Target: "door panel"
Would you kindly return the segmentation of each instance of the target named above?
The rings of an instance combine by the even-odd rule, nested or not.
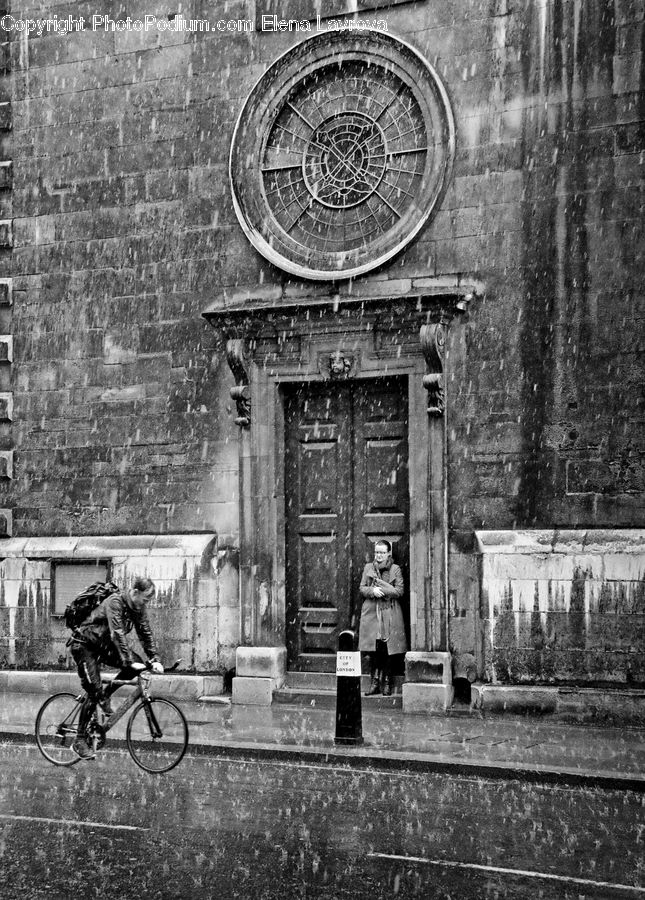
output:
[[[326,391],[316,391],[304,385],[285,393],[286,451],[285,460],[286,541],[287,557],[287,642],[290,657],[298,668],[316,670],[318,659],[329,655],[329,648],[336,641],[341,617],[336,601],[347,594],[348,550],[345,538],[348,530],[349,505],[342,480],[348,471],[350,456],[347,395]]]
[[[409,513],[407,423],[407,396],[402,379],[379,379],[372,384],[364,383],[357,390],[355,403],[354,446],[355,496],[354,520],[356,524],[354,558],[361,561],[359,580],[363,563],[373,559],[374,544],[383,537],[392,543],[395,561],[406,571],[409,550],[408,531]]]
[[[290,669],[333,672],[339,632],[349,626],[354,612],[358,612],[358,587],[364,562],[373,558],[373,544],[382,536],[397,544],[396,559],[406,571],[408,554],[407,401],[404,378],[336,384],[302,385],[285,390],[285,461],[287,640]]]

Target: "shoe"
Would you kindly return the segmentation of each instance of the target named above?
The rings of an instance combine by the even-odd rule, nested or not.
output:
[[[383,683],[382,694],[385,696],[391,696],[393,691],[393,679],[389,676],[385,676]]]
[[[83,738],[77,737],[72,745],[73,751],[82,759],[90,760],[95,758],[95,754],[93,750]]]
[[[381,693],[380,681],[378,676],[372,676],[369,690],[365,694],[365,696],[371,696],[376,695]]]

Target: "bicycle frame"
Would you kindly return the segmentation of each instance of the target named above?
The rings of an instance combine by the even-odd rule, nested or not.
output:
[[[140,699],[150,700],[150,683],[151,677],[150,673],[144,670],[137,677],[137,688],[129,698],[124,698],[123,701],[105,721],[102,726],[106,734]],[[119,681],[115,680],[105,680],[104,683],[110,686],[114,686],[114,691],[110,691],[110,696],[123,686],[132,686],[132,681]],[[158,726],[155,724],[158,731]]]
[[[141,699],[149,700],[149,694],[148,685],[139,683],[132,696],[128,698],[116,709],[112,715],[101,724],[96,721],[96,705],[87,727],[89,737],[93,742],[95,746],[100,738],[104,738],[105,734]],[[78,724],[82,707],[88,699],[88,694],[84,692],[75,697],[75,704],[69,713],[58,727],[57,734],[63,738],[68,734],[78,735]],[[154,715],[149,715],[146,707],[147,718],[155,728],[154,734],[158,734],[159,730],[158,725],[154,719]],[[132,683],[124,681],[119,683],[116,689],[121,686]]]

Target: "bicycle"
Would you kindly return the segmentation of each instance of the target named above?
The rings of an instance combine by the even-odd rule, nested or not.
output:
[[[167,772],[176,766],[184,756],[188,743],[188,727],[184,714],[176,704],[164,698],[150,697],[150,682],[152,675],[149,665],[140,670],[128,666],[118,672],[112,681],[104,679],[112,688],[109,694],[114,695],[120,687],[132,684],[136,676],[137,688],[132,696],[125,698],[107,719],[98,705],[94,710],[86,729],[85,738],[95,754],[105,743],[106,735],[129,710],[133,709],[126,727],[126,744],[131,757],[138,766],[152,774]],[[82,760],[71,747],[78,734],[78,725],[81,708],[87,697],[85,691],[78,695],[68,692],[52,694],[43,704],[36,717],[35,734],[38,748],[48,761],[59,766],[72,766]],[[178,665],[178,660],[167,672],[174,671]]]

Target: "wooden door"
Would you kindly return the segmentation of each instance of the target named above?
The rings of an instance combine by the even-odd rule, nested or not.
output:
[[[394,558],[402,566],[407,582],[409,500],[407,470],[407,395],[405,378],[386,378],[352,382],[295,386],[285,390],[286,453],[285,460],[287,645],[290,669],[313,671],[334,671],[338,636],[359,612],[358,587],[364,563],[372,559],[375,541],[385,537],[394,545]]]

